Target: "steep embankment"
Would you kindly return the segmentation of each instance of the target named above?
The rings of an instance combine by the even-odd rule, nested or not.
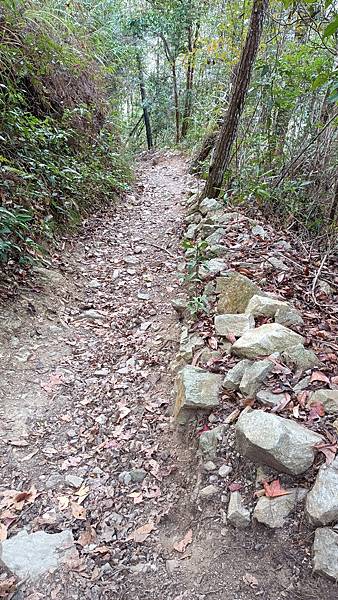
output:
[[[1,123],[0,152],[0,262],[6,264],[12,257],[23,265],[42,252],[42,247],[52,240],[55,231],[60,224],[75,225],[87,210],[115,198],[117,192],[125,188],[129,172],[120,144],[117,119],[112,109],[115,99],[111,96],[114,82],[109,80],[110,92],[108,96],[104,67],[96,59],[85,28],[73,35],[57,14],[50,13],[48,21],[43,9],[31,8],[25,3],[13,3],[12,8],[3,9],[0,20],[1,63],[0,76],[0,101]]]
[[[38,272],[35,283],[22,289],[18,303],[3,310],[4,320],[1,326],[2,352],[2,390],[1,449],[3,459],[1,483],[1,536],[10,539],[3,546],[3,561],[18,572],[23,596],[103,598],[133,599],[200,600],[211,597],[229,600],[286,599],[336,598],[335,584],[311,574],[312,531],[303,515],[302,505],[286,516],[284,526],[273,530],[254,521],[246,529],[236,528],[226,519],[230,492],[238,489],[248,510],[258,501],[253,492],[262,489],[253,461],[242,458],[235,443],[235,425],[239,410],[243,408],[243,394],[225,391],[211,413],[202,411],[188,429],[171,425],[170,415],[174,401],[174,375],[170,369],[182,328],[171,305],[183,289],[179,281],[184,192],[194,183],[186,173],[186,164],[178,155],[155,155],[139,164],[137,188],[117,207],[89,217],[78,240],[73,240],[62,257],[55,257],[52,270]],[[276,252],[276,243],[298,272],[290,280],[302,285],[298,270],[306,256],[295,259],[296,246],[266,225],[252,232],[253,224],[239,217],[226,225],[220,246],[228,246],[228,266],[244,272],[270,293],[276,281],[281,295],[290,298],[288,276],[265,265],[270,254]],[[239,360],[228,354],[229,343],[215,331],[210,316],[190,323],[190,331],[203,340],[203,349],[182,340],[183,359],[221,376]],[[311,424],[308,419],[310,412],[294,387],[308,375],[276,361],[266,382],[273,392],[292,395],[292,402],[278,409],[283,418],[326,434],[332,417],[315,415]],[[331,320],[313,306],[310,310],[295,300],[306,324],[303,329],[326,368],[316,367],[308,373],[322,371],[331,382],[334,365]],[[310,489],[315,474],[314,468],[299,477],[280,475],[282,488],[292,484]],[[24,528],[35,537],[34,562],[32,551],[21,535]],[[312,375],[306,382],[306,390],[329,385]],[[225,433],[218,442],[210,432],[221,426]],[[33,583],[25,579],[33,565],[38,578]],[[15,583],[9,574],[0,589]],[[56,561],[54,549],[66,545]],[[51,576],[45,573],[47,567],[54,568],[60,565]],[[196,456],[198,446],[210,455]],[[213,283],[208,288],[212,304]],[[174,305],[184,311],[182,301]],[[318,454],[315,467],[322,462]]]

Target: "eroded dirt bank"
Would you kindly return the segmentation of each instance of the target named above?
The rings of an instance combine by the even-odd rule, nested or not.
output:
[[[219,498],[206,503],[195,500],[200,475],[196,457],[196,435],[170,428],[169,408],[173,400],[173,376],[169,368],[176,350],[181,329],[171,303],[181,289],[178,279],[184,195],[192,182],[183,159],[177,155],[155,155],[140,163],[134,192],[115,208],[89,218],[80,237],[56,259],[52,272],[39,272],[35,285],[25,288],[16,303],[3,309],[1,331],[1,435],[2,469],[1,490],[28,491],[24,496],[3,495],[2,520],[10,539],[26,526],[30,532],[43,531],[50,534],[72,530],[76,545],[65,557],[65,566],[31,584],[27,581],[18,586],[15,598],[55,598],[195,600],[210,598],[229,600],[337,598],[336,585],[312,575],[306,540],[295,522],[291,541],[290,530],[269,531],[260,526],[243,532],[224,525],[222,503]],[[173,547],[191,530],[192,542],[183,553]]]

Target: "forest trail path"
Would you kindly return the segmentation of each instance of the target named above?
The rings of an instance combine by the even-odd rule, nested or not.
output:
[[[10,540],[25,527],[31,532],[43,531],[49,534],[71,530],[77,545],[64,555],[65,567],[20,586],[15,598],[31,600],[46,598],[63,599],[172,600],[234,600],[315,598],[322,596],[312,580],[303,586],[301,595],[295,595],[292,585],[300,570],[298,553],[282,531],[272,536],[270,531],[237,531],[223,525],[221,501],[196,501],[196,490],[200,477],[196,456],[196,440],[170,426],[169,408],[173,400],[173,375],[170,370],[181,329],[170,302],[179,293],[178,268],[183,220],[183,197],[192,180],[180,155],[155,155],[140,163],[134,192],[113,208],[88,218],[78,239],[58,257],[52,271],[40,270],[36,280],[25,285],[14,305],[4,308],[0,329],[2,344],[2,416],[0,427],[2,462],[1,490],[31,490],[23,500],[9,501],[6,495],[2,503],[2,522],[8,525]],[[181,554],[173,549],[191,530],[192,542]],[[15,552],[24,565],[25,550],[19,542]],[[45,549],[37,560],[43,562]]]

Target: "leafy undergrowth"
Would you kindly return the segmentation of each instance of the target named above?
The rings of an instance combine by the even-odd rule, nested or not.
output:
[[[32,14],[24,1],[6,5],[0,25],[1,63],[0,85],[1,89],[0,184],[0,261],[5,264],[11,259],[24,263],[31,262],[52,239],[56,228],[62,225],[76,225],[83,213],[103,202],[111,201],[117,193],[125,189],[129,176],[129,169],[121,148],[118,122],[114,112],[113,101],[108,102],[103,68],[91,55],[91,50],[82,40],[81,45],[57,18],[52,27],[38,15]]]

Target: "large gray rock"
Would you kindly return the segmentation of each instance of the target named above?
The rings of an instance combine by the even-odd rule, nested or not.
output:
[[[240,452],[257,463],[267,465],[277,470],[294,475],[302,474],[312,465],[315,454],[314,445],[323,442],[323,438],[319,435],[293,421],[259,410],[246,410],[241,414],[236,426],[237,441]]]
[[[299,312],[292,306],[287,305],[282,307],[281,307],[276,311],[275,318],[275,322],[288,327],[292,327],[301,325],[305,324]]]
[[[256,393],[260,388],[268,375],[271,372],[275,365],[270,359],[264,359],[266,360],[257,361],[253,363],[250,367],[246,368],[241,381],[239,388],[243,395],[254,398]]]
[[[208,214],[208,213],[212,213],[216,211],[220,211],[224,208],[224,204],[214,199],[213,199],[206,198],[200,203],[199,208],[200,213],[204,216]]]
[[[219,402],[219,395],[222,385],[222,376],[217,374],[211,373],[200,368],[191,366],[185,366],[177,376],[177,393],[174,411],[174,416],[178,417],[181,412],[187,410],[192,410],[201,409],[210,410],[218,406]]]
[[[12,571],[21,580],[28,578],[34,580],[46,573],[50,571],[54,571],[64,563],[78,557],[71,530],[67,530],[54,534],[48,534],[43,531],[38,531],[29,535],[25,529],[16,535],[8,539],[1,544],[1,550],[0,554],[2,561],[10,571]]]
[[[255,317],[264,316],[269,318],[274,317],[278,309],[285,306],[289,306],[285,302],[266,296],[258,295],[254,295],[250,300],[245,311],[246,314],[250,314]]]
[[[328,577],[333,580],[338,581],[338,534],[329,528],[320,528],[315,531],[314,550],[314,556],[313,560],[314,572]]]
[[[220,294],[217,306],[217,311],[219,314],[240,313],[244,313],[250,299],[255,295],[262,293],[258,286],[251,280],[245,276],[237,272],[229,272],[226,276],[217,278],[216,293]]]
[[[248,358],[255,358],[259,356],[269,355],[275,352],[281,352],[295,345],[303,342],[304,338],[293,331],[277,323],[269,323],[248,331],[233,344],[232,350],[234,354]]]
[[[242,499],[240,493],[237,491],[231,493],[230,498],[228,509],[227,516],[228,521],[235,527],[240,529],[248,527],[250,524],[250,512],[244,507]]]
[[[327,525],[338,520],[338,458],[330,465],[324,465],[319,469],[314,486],[308,495],[306,505],[306,513],[310,521],[315,525]]]
[[[263,316],[270,318],[274,318],[276,322],[285,326],[294,326],[304,324],[301,316],[297,310],[287,302],[272,298],[268,296],[254,295],[249,302],[245,312],[254,316],[254,317]]]
[[[225,261],[219,258],[213,258],[209,260],[204,262],[199,269],[199,275],[201,279],[205,279],[210,276],[218,274],[226,270],[227,266]]]
[[[228,390],[233,391],[238,390],[245,371],[249,367],[251,366],[252,362],[246,359],[243,359],[232,368],[228,372],[225,377],[223,383],[223,387]]]
[[[312,393],[309,400],[309,404],[310,406],[315,403],[319,402],[323,404],[326,413],[331,414],[338,414],[338,390],[321,389]]]
[[[289,489],[287,495],[272,498],[264,496],[259,499],[253,513],[254,518],[259,522],[271,528],[278,528],[283,527],[286,519],[293,510],[297,502],[303,500],[307,493],[307,490],[301,488]]]
[[[298,368],[304,370],[310,369],[319,364],[319,361],[314,352],[304,347],[303,344],[300,343],[284,351],[282,357],[285,361],[288,366],[294,365]]]
[[[240,314],[224,314],[220,315],[216,315],[214,321],[215,326],[215,330],[218,335],[227,337],[232,334],[236,337],[240,337],[247,331],[254,328],[255,324],[254,318],[250,315]]]

